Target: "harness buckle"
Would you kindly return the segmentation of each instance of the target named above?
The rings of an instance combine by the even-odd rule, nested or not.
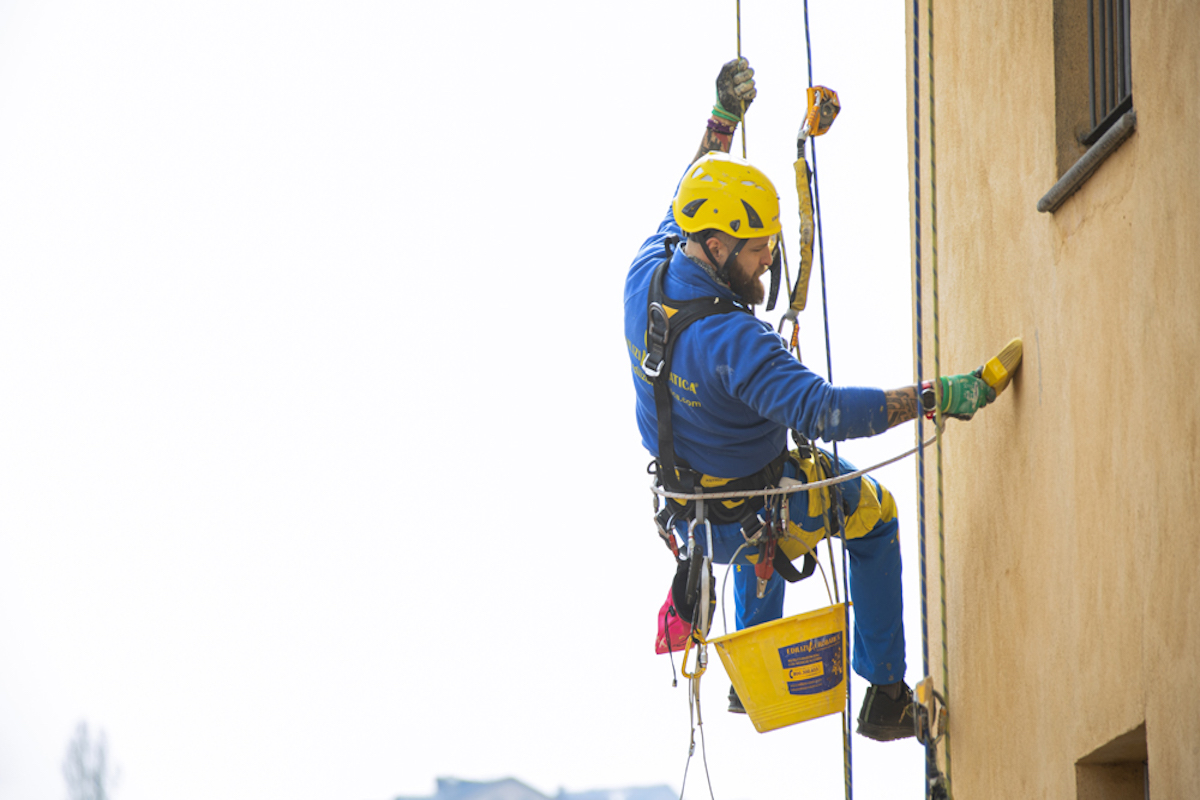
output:
[[[651,302],[648,307],[647,346],[647,351],[641,363],[641,368],[647,377],[654,379],[660,375],[665,361],[665,351],[667,339],[669,332],[669,318],[663,305],[657,302]],[[653,365],[649,362],[654,359]]]
[[[657,366],[652,368],[647,363],[650,357],[649,352],[642,360],[641,367],[643,372],[648,378],[655,379],[660,375],[663,364],[661,357],[658,361]]]

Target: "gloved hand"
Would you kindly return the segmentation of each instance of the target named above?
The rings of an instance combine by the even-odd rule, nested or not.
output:
[[[716,104],[713,110],[714,115],[733,122],[740,120],[744,110],[748,110],[756,95],[754,72],[745,58],[739,58],[724,64],[716,80]]]
[[[996,399],[996,391],[975,373],[941,377],[942,397],[941,410],[943,415],[962,420],[970,420],[976,412]],[[928,391],[932,393],[932,382],[926,382],[923,387],[928,386]]]

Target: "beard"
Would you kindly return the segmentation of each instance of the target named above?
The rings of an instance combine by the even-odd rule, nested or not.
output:
[[[765,290],[760,277],[757,277],[752,273],[748,275],[736,274],[730,274],[730,285],[734,292],[748,305],[759,305],[765,300]]]

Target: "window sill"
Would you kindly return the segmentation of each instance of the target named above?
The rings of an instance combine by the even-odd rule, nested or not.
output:
[[[1136,129],[1136,110],[1129,110],[1087,150],[1079,159],[1038,202],[1037,211],[1053,213],[1090,178],[1108,156],[1118,148]]]

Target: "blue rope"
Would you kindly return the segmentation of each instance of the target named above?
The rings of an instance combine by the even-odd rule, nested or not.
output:
[[[821,281],[822,305],[828,381],[833,383],[833,376],[826,280],[816,143],[814,138],[810,136],[812,163],[813,206],[818,246]],[[842,544],[842,561],[844,596],[844,613],[846,635],[849,639],[851,628],[849,608],[850,598],[848,580],[848,552],[846,546],[844,510],[842,504],[840,487],[831,487],[831,502],[837,516]],[[845,794],[846,800],[853,800],[853,757],[850,725],[851,679],[851,669],[845,669],[847,698],[847,706],[843,713],[843,743]],[[808,86],[814,86],[808,4],[808,0],[804,0],[804,17]],[[832,477],[838,477],[840,466],[837,443],[833,444]]]
[[[913,239],[916,244],[916,253],[913,258],[914,320],[917,336],[917,381],[925,374],[924,349],[923,345],[924,323],[922,312],[922,295],[920,253],[922,246],[920,239],[920,0],[912,0],[912,132],[914,218],[913,225]],[[926,583],[925,536],[925,451],[923,446],[917,453],[917,546],[920,562],[920,665],[923,675],[929,675],[929,587]],[[930,743],[925,745],[925,799],[930,797],[930,778],[937,776],[937,748]],[[917,441],[925,441],[925,414],[917,414]]]
[[[929,118],[931,259],[931,288],[933,316],[934,381],[940,386],[940,371],[938,275],[936,158],[936,129],[933,33],[933,0],[927,0],[927,47],[929,90],[928,97]],[[944,521],[943,461],[941,435],[944,421],[939,407],[936,420],[938,431],[936,441],[939,573],[940,587],[939,591],[942,659],[942,693],[948,704],[950,695],[949,683]],[[944,738],[943,749],[945,765],[944,786],[947,798],[952,798],[951,755],[951,738],[948,732]]]
[[[914,220],[915,257],[914,261],[916,364],[917,380],[923,373],[923,328],[921,275],[922,271],[920,137],[918,39],[918,0],[913,0],[913,23],[914,159]],[[927,635],[927,610],[925,564],[925,533],[924,453],[922,448],[917,452],[918,480],[920,576],[922,632],[922,662],[924,674],[929,673],[929,657]],[[917,414],[917,441],[924,442],[923,430],[924,414]]]
[[[920,113],[919,23],[919,0],[913,0],[913,37],[912,44],[914,139],[914,236],[915,245],[914,266],[914,316],[916,347],[916,372],[918,381],[924,375],[923,352],[922,231],[921,206]],[[922,655],[922,676],[930,675],[928,621],[927,578],[925,460],[923,447],[917,452],[919,577],[920,581]],[[937,776],[936,747],[930,743],[925,746],[926,769],[925,796],[930,797],[930,778]],[[924,415],[920,412],[917,417],[917,442],[924,442]]]

